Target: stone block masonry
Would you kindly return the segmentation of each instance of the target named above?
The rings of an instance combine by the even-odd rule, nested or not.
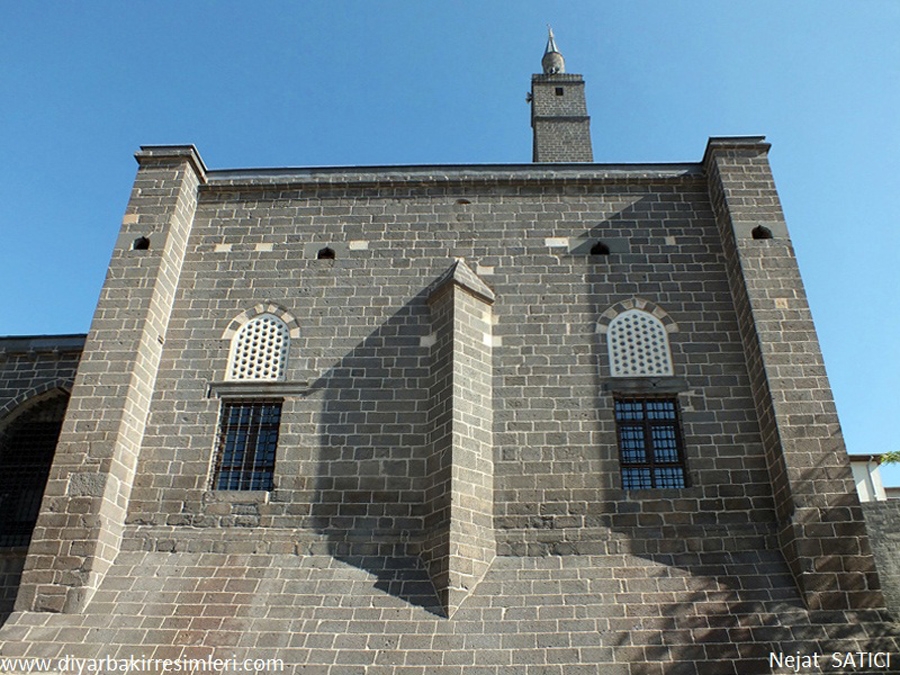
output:
[[[362,566],[326,555],[254,553],[198,553],[123,551],[84,614],[20,613],[0,630],[0,657],[84,658],[120,657],[282,659],[287,675],[525,675],[609,673],[620,675],[661,675],[667,673],[706,675],[771,673],[770,653],[892,652],[891,668],[874,671],[828,668],[827,672],[896,674],[897,627],[884,612],[808,612],[778,552],[647,557],[625,555],[591,556],[498,557],[476,589],[449,619],[438,617],[419,604],[381,589],[403,586],[413,599],[416,587],[431,586],[424,569],[413,574],[389,564]]]
[[[558,73],[552,74],[533,75],[531,95],[533,138],[533,162],[593,162],[593,155],[590,131],[590,119],[587,112],[584,80],[580,75]]]
[[[0,338],[0,438],[4,435],[16,421],[29,412],[57,397],[68,399],[75,377],[76,370],[85,341],[85,335],[56,335]],[[27,545],[0,548],[0,622],[12,611],[18,590],[27,552]]]
[[[202,179],[202,165],[191,148],[139,152],[141,165],[108,274],[85,347],[45,495],[45,507],[33,533],[32,546],[41,552],[27,559],[16,607],[23,610],[81,612],[117,556],[151,400],[154,394],[156,377],[194,212],[197,186]],[[141,248],[131,243],[144,236],[149,240],[149,248]]]
[[[767,160],[768,145],[759,137],[740,139],[711,139],[704,162],[709,176],[710,197],[720,229],[731,288],[737,313],[774,495],[780,545],[807,603],[816,610],[883,606],[879,582],[819,345]],[[759,227],[770,236],[758,237]]]
[[[436,342],[434,346],[435,360],[432,387],[432,408],[431,455],[427,467],[425,531],[422,554],[445,612],[450,617],[483,577],[494,557],[496,548],[493,534],[492,353],[491,305],[494,299],[493,293],[462,260],[455,262],[430,292],[428,300],[433,314]]]
[[[208,171],[192,146],[146,146],[89,336],[0,342],[0,443],[21,411],[46,396],[71,393],[57,445],[30,547],[0,551],[0,622],[18,583],[15,609],[0,629],[0,670],[8,657],[60,659],[278,659],[292,675],[727,675],[773,672],[773,655],[782,665],[827,659],[829,673],[855,673],[867,653],[882,673],[900,673],[900,628],[886,607],[875,564],[880,564],[891,609],[897,603],[892,507],[866,507],[877,545],[872,553],[810,315],[766,157],[768,146],[760,137],[711,138],[702,162],[658,165],[594,165],[583,78],[570,73],[551,33],[530,95],[535,164],[236,170]],[[27,534],[35,513],[13,521]],[[852,655],[834,668],[832,652]]]
[[[282,657],[293,673],[384,674],[733,673],[764,672],[770,651],[827,650],[899,651],[897,628],[885,610],[805,302],[759,139],[712,139],[704,163],[662,165],[559,164],[206,171],[192,148],[145,148],[121,235],[72,392],[70,407],[14,612],[0,631],[2,656],[135,654]],[[638,394],[676,401],[686,481],[684,488],[623,489],[615,401]],[[281,408],[271,490],[214,490],[223,400],[276,398]],[[608,359],[608,324],[622,308],[647,308],[663,325],[672,375],[617,378]],[[278,381],[228,381],[232,338],[259,307],[284,323],[289,346]],[[761,223],[774,238],[752,238]]]
[[[53,391],[70,392],[85,341],[86,335],[66,335],[17,337],[0,337],[0,416],[1,424],[8,424],[15,416],[16,411],[25,410],[21,406]]]

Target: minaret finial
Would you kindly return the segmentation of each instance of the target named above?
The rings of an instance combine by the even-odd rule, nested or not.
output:
[[[551,25],[548,22],[547,26],[548,32],[548,42],[544,53],[551,52],[558,52],[558,50],[555,43],[555,39]]]
[[[548,23],[548,40],[544,55],[542,59],[542,66],[544,74],[556,74],[565,72],[565,63],[563,58],[556,45],[554,35],[551,27]]]

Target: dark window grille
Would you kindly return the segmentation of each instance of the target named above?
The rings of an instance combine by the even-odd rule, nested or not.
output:
[[[68,396],[59,395],[38,403],[9,424],[0,437],[0,547],[28,546],[38,517],[42,498],[53,459],[68,401]]]
[[[686,488],[686,474],[677,404],[674,399],[630,398],[615,400],[615,410],[622,481],[622,487],[627,490],[661,488]]]
[[[244,400],[222,402],[217,457],[213,487],[218,490],[272,490],[273,484],[275,457],[278,438],[282,404],[281,400]]]

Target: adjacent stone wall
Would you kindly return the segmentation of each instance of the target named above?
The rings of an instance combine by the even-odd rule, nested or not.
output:
[[[54,336],[32,336],[0,338],[0,431],[22,408],[18,408],[36,397],[54,390],[71,390],[86,337],[85,335],[58,335]]]
[[[861,504],[865,518],[870,543],[875,559],[878,573],[887,606],[896,616],[900,617],[900,500],[862,502]]]
[[[71,390],[85,340],[85,335],[59,335],[0,338],[0,435],[6,426],[22,412],[29,409],[36,402],[59,391],[67,392]],[[0,623],[13,610],[28,547],[9,548],[0,548]]]

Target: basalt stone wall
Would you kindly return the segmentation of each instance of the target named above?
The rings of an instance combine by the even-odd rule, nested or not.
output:
[[[296,672],[462,673],[563,673],[764,672],[770,650],[897,649],[896,628],[883,610],[846,462],[796,268],[784,230],[760,246],[741,239],[749,213],[779,214],[760,139],[715,142],[705,164],[427,167],[206,172],[192,148],[144,149],[135,190],[76,385],[60,462],[49,484],[52,499],[39,524],[41,543],[24,570],[28,591],[0,635],[2,654],[127,653],[282,656]],[[614,406],[618,397],[663,395],[677,402],[686,486],[679,488],[623,490]],[[283,402],[272,490],[214,490],[222,401],[260,397]],[[264,311],[280,318],[290,336],[282,380],[229,382],[232,341],[241,323]],[[655,377],[613,377],[607,336],[617,315],[636,308],[650,313],[665,330],[655,346],[671,357],[671,372]],[[826,471],[805,464],[807,450],[826,460]],[[150,248],[131,244],[143,231]]]
[[[203,179],[203,165],[192,148],[166,149],[160,152],[146,151],[139,153],[140,168],[82,356],[45,493],[45,502],[33,534],[30,554],[23,574],[16,606],[23,610],[75,612],[84,608],[118,553],[151,401],[154,395],[157,372],[193,215],[197,186]]]
[[[537,169],[429,172],[393,179],[388,175],[303,175],[286,178],[212,176],[201,190],[160,366],[127,522],[144,526],[296,528],[317,542],[376,541],[400,550],[423,531],[429,424],[432,319],[425,291],[459,257],[497,294],[492,308],[494,511],[498,552],[505,555],[622,551],[655,553],[687,548],[724,549],[748,539],[761,546],[774,529],[774,507],[735,314],[705,180],[695,164],[631,173],[599,168],[568,172],[563,178]],[[621,490],[613,406],[618,384],[611,376],[598,318],[606,309],[629,299],[644,299],[663,309],[678,329],[670,334],[690,484],[686,489],[632,492]],[[229,353],[226,329],[236,316],[259,303],[275,304],[296,320],[300,337],[291,341],[286,382],[309,386],[285,397],[274,490],[266,494],[223,495],[209,490],[220,403],[209,387],[224,379]],[[600,257],[588,254],[591,241],[610,241],[614,252]],[[337,251],[333,261],[316,258],[324,246]]]
[[[86,337],[82,335],[59,335],[52,336],[8,337],[0,338],[0,430],[19,413],[25,410],[29,401],[55,390],[70,392]]]
[[[884,605],[863,518],[819,344],[767,158],[769,146],[759,137],[738,139],[711,139],[705,158],[711,197],[721,231],[722,245],[738,316],[775,499],[780,547],[810,607],[825,609],[856,608]]]

